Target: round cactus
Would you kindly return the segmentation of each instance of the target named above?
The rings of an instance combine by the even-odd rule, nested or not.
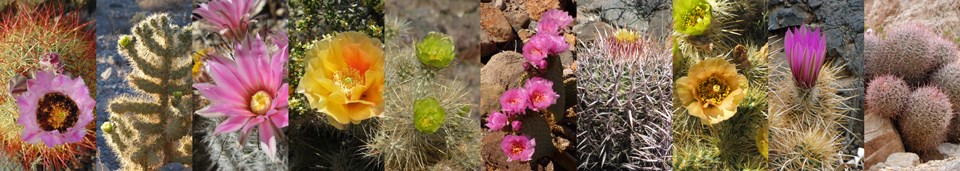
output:
[[[868,85],[866,96],[866,113],[871,114],[875,114],[887,118],[894,118],[899,114],[903,112],[910,93],[910,88],[903,80],[898,77],[890,75],[884,75],[873,79]]]
[[[948,97],[952,103],[954,111],[960,111],[960,78],[960,62],[952,62],[931,75],[930,80],[930,84],[935,85],[941,89]],[[951,129],[948,134],[948,140],[953,141],[960,141],[960,117],[954,116],[949,128]]]
[[[918,89],[911,94],[907,104],[908,107],[898,121],[900,128],[900,132],[903,137],[906,148],[912,152],[923,153],[931,151],[935,151],[937,146],[942,142],[944,142],[946,134],[945,130],[954,115],[948,97],[937,88],[932,86],[925,86]]]
[[[906,81],[912,85],[916,85],[922,82],[926,74],[939,66],[942,62],[941,58],[932,54],[933,48],[931,41],[941,39],[924,27],[917,24],[907,24],[896,27],[892,27],[886,33],[886,39],[877,44],[865,43],[865,54],[870,55],[865,57],[866,68],[868,69],[868,77],[872,77],[887,74],[891,74],[902,77]],[[865,37],[865,42],[869,42]]]

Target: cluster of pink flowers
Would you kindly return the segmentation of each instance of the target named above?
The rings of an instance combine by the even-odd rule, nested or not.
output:
[[[513,133],[519,133],[522,123],[519,118],[527,113],[528,109],[535,112],[545,111],[549,106],[554,105],[559,96],[552,88],[554,82],[538,77],[534,77],[526,81],[523,87],[508,90],[500,97],[501,111],[493,112],[488,116],[486,125],[490,131],[500,131],[509,125]],[[535,144],[534,140],[524,135],[507,135],[500,144],[504,152],[508,157],[508,161],[530,161],[532,156]]]
[[[561,53],[567,51],[569,48],[569,44],[567,44],[562,34],[562,30],[572,23],[573,18],[563,11],[555,9],[551,9],[543,14],[538,23],[537,32],[523,47],[523,55],[527,61],[526,65],[537,69],[542,70],[546,68],[546,59],[549,55]]]

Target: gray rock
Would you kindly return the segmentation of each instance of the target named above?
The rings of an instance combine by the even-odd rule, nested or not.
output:
[[[887,165],[891,167],[912,167],[917,165],[920,164],[920,159],[918,155],[914,153],[894,153],[890,155],[889,155],[886,162],[883,162]]]

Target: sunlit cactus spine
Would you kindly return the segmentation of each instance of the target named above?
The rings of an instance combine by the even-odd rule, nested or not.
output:
[[[924,83],[929,73],[943,65],[946,60],[952,60],[946,55],[955,54],[955,47],[950,47],[950,44],[924,26],[914,23],[908,23],[895,26],[887,27],[883,39],[879,39],[865,36],[865,77],[870,78],[886,74],[889,74],[901,77],[912,86],[916,86]],[[872,42],[878,39],[878,43]]]
[[[192,123],[192,115],[194,108],[190,77],[192,66],[189,52],[192,42],[189,29],[173,25],[166,14],[153,14],[132,28],[132,37],[122,38],[118,45],[118,50],[122,56],[131,61],[133,72],[127,76],[128,83],[140,94],[134,95],[123,95],[110,101],[108,111],[111,115],[110,120],[113,130],[103,134],[108,144],[116,153],[123,169],[131,170],[156,170],[168,163],[179,163],[188,166],[192,163],[192,135],[190,130]]]
[[[951,120],[955,115],[948,97],[940,91],[937,87],[929,86],[925,86],[916,89],[910,96],[905,112],[897,119],[905,148],[909,151],[919,153],[922,157],[926,153],[937,153],[937,146],[946,140],[947,132],[942,130],[947,130]]]
[[[670,151],[672,146],[671,129],[673,86],[669,47],[659,42],[665,42],[664,38],[659,39],[624,29],[612,34],[602,33],[605,37],[590,43],[583,43],[584,47],[577,53],[581,55],[577,68],[578,75],[577,88],[580,95],[577,109],[579,117],[577,124],[580,132],[577,137],[577,148],[580,153],[579,160],[579,169],[592,170],[648,170],[653,169],[668,170],[672,168],[672,156]]]
[[[383,159],[385,170],[466,170],[480,168],[480,125],[479,120],[471,116],[471,104],[474,99],[469,98],[465,81],[444,74],[452,72],[444,69],[454,57],[453,50],[435,57],[450,58],[441,60],[426,60],[434,57],[421,55],[435,55],[417,49],[454,49],[452,41],[441,41],[450,37],[441,33],[431,33],[426,39],[441,38],[429,44],[419,44],[416,48],[413,44],[396,42],[408,35],[402,35],[405,25],[395,25],[405,23],[399,20],[387,23],[387,34],[394,37],[388,37],[386,49],[387,59],[384,96],[386,105],[382,116],[372,138],[364,147],[364,156]],[[418,105],[431,107],[431,111],[442,110],[445,116],[432,112],[419,111]],[[435,99],[430,105],[418,104],[418,100]],[[446,119],[432,119],[414,118],[422,116],[433,118],[440,116]]]

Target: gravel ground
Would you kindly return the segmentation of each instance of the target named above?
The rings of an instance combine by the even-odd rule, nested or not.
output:
[[[98,0],[95,15],[97,19],[96,31],[97,51],[97,91],[96,104],[97,140],[97,147],[99,152],[97,166],[107,170],[117,170],[121,166],[113,151],[107,146],[102,131],[98,129],[104,122],[109,121],[109,115],[106,111],[108,106],[107,102],[117,96],[126,94],[131,95],[136,94],[126,83],[125,75],[132,73],[130,63],[118,54],[116,47],[117,37],[121,34],[129,34],[130,30],[134,23],[130,23],[132,18],[144,18],[153,12],[141,9],[134,1],[122,0]],[[174,23],[178,25],[185,25],[189,23],[189,19],[192,8],[190,3],[176,3],[178,4],[169,8],[155,9],[161,11],[167,11],[174,19]],[[184,166],[177,164],[167,164],[163,170],[183,170]]]

